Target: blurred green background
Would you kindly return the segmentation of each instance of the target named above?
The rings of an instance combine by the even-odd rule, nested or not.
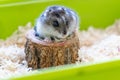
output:
[[[16,30],[19,25],[23,25],[23,26],[29,22],[32,22],[33,27],[36,19],[41,13],[43,11],[44,11],[47,6],[52,5],[63,5],[68,7],[71,8],[77,12],[80,17],[80,28],[81,30],[89,28],[88,27],[88,26],[94,26],[98,28],[104,28],[109,25],[113,24],[115,20],[120,18],[120,1],[118,0],[68,0],[70,1],[66,0],[4,0],[0,1],[0,38],[4,38],[4,39],[9,36]]]

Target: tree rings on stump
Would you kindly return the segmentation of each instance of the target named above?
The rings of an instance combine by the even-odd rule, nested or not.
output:
[[[77,35],[75,31],[74,35],[75,36],[73,36],[69,39],[62,42],[53,42],[49,43],[38,39],[39,38],[36,38],[34,30],[31,30],[27,33],[26,38],[27,40],[25,46],[26,61],[28,62],[28,67],[32,67],[33,69],[37,69],[49,67],[56,66],[60,65],[69,64],[75,63],[78,57],[78,52],[79,48],[80,48],[78,35]]]

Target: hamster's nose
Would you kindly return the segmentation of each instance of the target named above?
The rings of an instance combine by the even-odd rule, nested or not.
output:
[[[63,34],[66,35],[67,33],[66,29],[65,31],[64,29]]]
[[[66,38],[68,36],[67,31],[65,28],[62,32],[63,39],[64,38]]]

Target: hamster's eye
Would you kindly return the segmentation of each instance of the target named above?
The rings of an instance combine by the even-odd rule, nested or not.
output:
[[[53,21],[52,25],[55,27],[59,27],[59,25],[58,21]]]

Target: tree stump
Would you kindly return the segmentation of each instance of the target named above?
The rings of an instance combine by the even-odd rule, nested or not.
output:
[[[61,42],[53,42],[49,43],[38,39],[36,38],[34,30],[30,30],[27,34],[26,36],[27,40],[25,46],[26,61],[28,62],[28,67],[32,67],[33,69],[37,69],[49,67],[56,66],[60,65],[69,64],[75,63],[78,57],[78,53],[79,47],[80,49],[78,34],[77,36],[76,31],[71,38],[65,41]]]

